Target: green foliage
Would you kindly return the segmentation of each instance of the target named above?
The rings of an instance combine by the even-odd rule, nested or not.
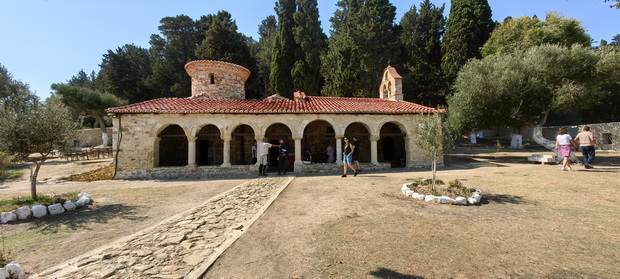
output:
[[[504,145],[501,144],[499,140],[497,140],[495,145],[496,147],[496,151],[497,153],[501,151],[501,150],[505,148]]]
[[[450,107],[447,124],[451,131],[466,133],[486,129],[508,127],[518,129],[528,125],[543,125],[550,110],[565,111],[581,108],[587,108],[598,102],[605,91],[604,83],[613,81],[620,69],[617,65],[617,52],[607,53],[576,45],[571,48],[557,46],[545,45],[508,55],[490,56],[480,60],[473,60],[464,66],[457,79],[454,86],[456,93],[447,101]]]
[[[328,50],[322,57],[322,74],[325,80],[325,85],[321,93],[327,96],[362,97],[375,97],[381,81],[382,72],[390,61],[397,64],[397,60],[400,56],[397,38],[397,27],[394,22],[396,8],[387,0],[372,0],[368,1],[356,0],[340,0],[337,4],[337,9],[330,20],[332,24],[328,41]]]
[[[319,95],[321,87],[321,53],[326,47],[326,35],[322,32],[317,0],[297,0],[297,11],[292,15],[295,22],[293,29],[293,34],[295,42],[298,48],[295,52],[295,62],[291,71],[294,91],[303,91],[309,95]]]
[[[206,31],[204,39],[196,49],[196,55],[197,59],[222,61],[237,64],[246,68],[252,73],[258,72],[257,64],[255,59],[251,54],[248,44],[248,38],[237,32],[237,26],[229,12],[221,11],[216,15],[211,17],[211,21],[208,25],[209,27]],[[258,81],[256,75],[252,75],[246,82],[246,97],[253,98],[257,98],[258,92]]]
[[[400,24],[402,28],[400,38],[403,48],[404,59],[403,64],[406,71],[400,74],[406,78],[403,81],[403,91],[405,100],[413,101],[417,103],[430,105],[432,106],[445,105],[445,98],[448,91],[446,85],[441,67],[441,38],[445,29],[445,18],[443,15],[445,5],[439,8],[434,5],[428,0],[424,0],[420,5],[419,11],[415,5],[408,11],[404,14]]]
[[[454,139],[449,134],[442,132],[442,120],[440,114],[435,114],[433,115],[429,115],[419,123],[415,130],[414,143],[421,149],[427,152],[431,156],[433,177],[432,182],[433,186],[432,189],[435,190],[436,179],[437,161],[452,148]]]
[[[0,181],[8,179],[20,177],[23,173],[17,171],[6,169],[13,165],[14,156],[6,152],[2,151],[0,151]]]
[[[446,32],[443,38],[442,53],[443,51],[442,64],[442,68],[447,77],[448,81],[453,81],[461,68],[469,59],[476,58],[480,58],[480,49],[488,39],[494,27],[494,23],[491,17],[492,13],[487,0],[453,0],[451,3],[450,13],[447,21]]]
[[[295,24],[293,15],[296,10],[295,0],[279,0],[276,4],[276,11],[278,19],[278,26],[273,47],[272,54],[270,77],[270,82],[275,92],[283,96],[291,98],[294,91],[293,80],[291,74],[295,64],[295,51],[299,50],[295,42],[293,31]]]
[[[147,84],[146,80],[153,72],[150,54],[148,50],[132,44],[127,44],[121,47],[118,47],[115,51],[109,50],[103,55],[103,59],[100,65],[103,85],[103,90],[112,94],[121,99],[127,100],[132,103],[152,99],[159,97],[157,91],[151,91]]]
[[[5,241],[5,237],[4,236],[0,237],[0,238],[2,241],[2,245],[0,248],[0,268],[4,266],[12,261],[12,254],[11,250],[6,247]]]
[[[19,208],[23,206],[29,206],[40,205],[47,206],[58,203],[62,204],[67,201],[76,201],[79,199],[78,192],[72,192],[68,193],[49,195],[38,194],[36,200],[31,197],[24,197],[20,196],[9,199],[4,200],[0,200],[0,212],[8,212]]]
[[[620,0],[605,0],[605,2],[613,2],[615,1],[616,3],[614,4],[612,3],[612,5],[610,5],[610,9],[611,8],[615,7],[616,9],[620,9]]]
[[[257,73],[261,88],[259,92],[259,98],[263,98],[273,94],[273,89],[270,85],[269,81],[273,46],[277,28],[277,21],[274,15],[269,15],[266,19],[262,20],[259,26],[259,41],[251,47],[252,54],[257,59],[258,73]]]
[[[490,38],[484,45],[481,50],[483,56],[502,54],[508,54],[518,50],[524,51],[534,46],[546,44],[561,45],[559,46],[569,47],[576,43],[585,46],[590,46],[591,42],[591,38],[586,32],[585,28],[581,26],[581,22],[572,18],[566,18],[554,13],[548,13],[545,21],[542,21],[536,17],[523,17],[514,19],[508,18],[501,24],[495,28]]]

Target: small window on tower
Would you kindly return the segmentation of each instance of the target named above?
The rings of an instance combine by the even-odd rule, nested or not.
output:
[[[215,84],[215,81],[214,76],[212,73],[210,76],[210,84]]]

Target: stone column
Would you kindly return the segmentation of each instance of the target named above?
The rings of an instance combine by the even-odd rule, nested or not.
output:
[[[302,172],[303,170],[302,153],[301,142],[302,138],[292,138],[295,142],[295,149],[294,168],[294,172]]]
[[[342,145],[342,138],[344,137],[336,137],[336,164],[339,165],[343,165],[343,161],[342,160],[343,156]]]
[[[159,167],[159,163],[160,145],[161,138],[160,137],[156,137],[154,141],[154,147],[153,145],[154,150],[153,155],[153,167]],[[114,154],[116,154],[115,152]]]
[[[187,137],[188,143],[188,163],[187,167],[195,167],[197,166],[196,161],[196,143],[197,137],[195,136],[189,136],[191,137]]]
[[[222,163],[221,167],[231,167],[230,158],[230,143],[232,139],[232,136],[221,136],[221,138],[224,142],[223,143],[223,165]]]
[[[379,164],[378,159],[378,153],[377,144],[380,137],[376,135],[372,135],[368,138],[370,139],[371,147],[371,164],[377,165]]]

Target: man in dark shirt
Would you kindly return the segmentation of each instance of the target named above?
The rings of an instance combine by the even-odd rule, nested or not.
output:
[[[358,173],[362,171],[361,170],[360,164],[358,158],[359,158],[360,150],[360,143],[357,137],[355,136],[353,136],[353,145],[354,147],[352,156],[353,162],[354,160],[355,167]]]
[[[287,170],[288,166],[288,152],[287,145],[284,141],[284,139],[280,139],[279,144],[280,142],[278,153],[278,175],[282,174],[286,175]]]

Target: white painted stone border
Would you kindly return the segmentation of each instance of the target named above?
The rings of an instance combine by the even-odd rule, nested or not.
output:
[[[25,220],[31,218],[41,218],[50,215],[57,215],[68,211],[72,211],[79,207],[86,206],[92,204],[91,196],[86,193],[82,192],[78,194],[79,199],[75,202],[69,200],[62,204],[59,203],[48,206],[39,205],[35,205],[31,207],[25,206],[19,208],[9,212],[0,212],[0,225],[19,220]]]
[[[0,279],[25,279],[27,278],[24,270],[18,263],[12,262],[8,264],[3,268],[0,268]]]
[[[405,196],[409,196],[416,199],[429,202],[433,202],[443,204],[466,205],[471,204],[469,205],[479,204],[481,200],[482,196],[482,191],[477,188],[470,198],[461,197],[457,197],[456,200],[446,196],[440,196],[426,195],[417,193],[408,187],[413,183],[406,183],[402,185],[401,190]],[[468,187],[464,187],[468,189]]]

